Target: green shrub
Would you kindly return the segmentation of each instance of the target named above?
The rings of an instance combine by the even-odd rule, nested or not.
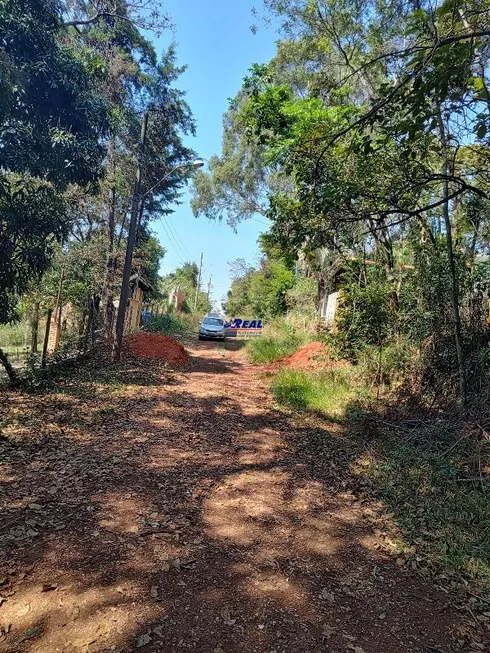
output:
[[[256,338],[247,342],[248,354],[251,361],[257,364],[265,364],[270,363],[285,357],[293,353],[300,347],[308,342],[309,337],[306,332],[297,330],[284,322],[272,327],[266,327],[264,335]]]
[[[6,351],[23,348],[26,340],[26,323],[21,322],[9,325],[0,325],[0,347]]]
[[[382,347],[378,347],[371,345],[364,346],[358,356],[358,367],[360,375],[368,384],[374,385],[376,384],[390,386],[394,385],[409,377],[411,372],[415,371],[416,366],[418,359],[418,355],[416,347],[406,339],[400,339],[397,341],[393,341]]]
[[[148,324],[144,327],[147,332],[158,333],[169,335],[175,335],[182,334],[192,329],[192,325],[191,320],[187,317],[180,317],[170,314],[166,314],[158,316],[153,316],[150,320]]]
[[[461,476],[465,477],[460,465],[468,462],[468,452],[458,454],[455,447],[453,459],[428,451],[427,447],[401,442],[393,436],[384,440],[382,452],[365,472],[378,489],[379,495],[394,512],[408,544],[415,545],[423,556],[433,563],[445,565],[470,577],[490,597],[490,511],[487,493],[479,485],[478,477],[474,482],[461,482]],[[453,439],[455,443],[460,436],[454,434]],[[433,440],[428,433],[424,439]],[[452,426],[445,423],[447,432]]]
[[[311,373],[285,368],[281,368],[273,380],[271,387],[277,401],[282,404],[301,410],[313,410],[333,414],[342,413],[357,392],[349,381],[351,374],[350,370],[335,370],[319,373]]]

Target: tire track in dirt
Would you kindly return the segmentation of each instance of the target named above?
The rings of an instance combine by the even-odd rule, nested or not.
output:
[[[42,434],[12,452],[3,472],[10,511],[18,504],[21,516],[33,513],[38,534],[7,542],[1,569],[6,572],[4,615],[13,628],[0,644],[0,651],[31,653],[129,651],[177,653],[185,650],[215,653],[310,653],[314,652],[395,653],[471,652],[471,632],[449,593],[418,572],[399,567],[384,545],[395,532],[382,505],[366,498],[357,468],[356,453],[337,423],[300,421],[273,408],[267,385],[234,342],[226,349],[213,343],[195,343],[190,368],[155,383],[117,391],[118,411],[100,419],[85,416],[99,401],[107,409],[107,396],[76,398],[68,392],[46,402],[43,409],[50,420],[38,418]]]

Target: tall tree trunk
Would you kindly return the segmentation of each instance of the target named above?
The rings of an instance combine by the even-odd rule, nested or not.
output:
[[[18,379],[17,373],[11,364],[6,353],[0,348],[0,362],[3,366],[9,378],[12,383],[16,382]]]
[[[41,367],[45,368],[46,364],[47,350],[48,346],[52,313],[51,307],[47,312],[46,319],[46,326],[44,338],[43,348],[41,362]]]
[[[104,332],[107,339],[112,340],[112,336],[114,319],[114,286],[116,266],[116,253],[114,248],[115,240],[116,189],[115,190],[114,180],[109,192],[107,223],[107,242],[108,246],[105,276],[101,295],[102,299],[102,312]],[[115,158],[114,160],[115,146],[113,138],[109,145],[109,157],[111,161],[113,175],[115,171]]]
[[[110,190],[109,206],[107,228],[108,251],[105,276],[102,291],[102,306],[104,330],[105,335],[108,339],[112,339],[112,331],[114,316],[114,293],[113,295],[115,277],[116,263],[116,257],[114,248],[115,232],[115,189],[113,186]]]
[[[458,364],[460,406],[463,414],[467,413],[468,406],[467,399],[467,386],[466,371],[462,339],[462,334],[459,301],[459,286],[453,247],[452,229],[449,206],[449,186],[447,176],[449,171],[448,160],[448,153],[447,136],[440,106],[439,104],[438,109],[438,119],[441,142],[442,158],[442,172],[444,177],[442,191],[442,195],[443,203],[442,208],[446,234],[446,242],[451,288],[452,317],[454,334],[455,346]]]
[[[89,345],[92,341],[91,337],[94,329],[94,324],[95,316],[93,295],[88,302],[88,314],[87,327],[85,332],[84,341],[84,351],[88,351]]]
[[[38,353],[38,335],[39,331],[40,311],[40,303],[35,301],[34,305],[33,312],[30,323],[31,329],[31,353]]]

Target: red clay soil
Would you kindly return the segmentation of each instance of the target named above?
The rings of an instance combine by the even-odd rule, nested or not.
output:
[[[299,370],[320,370],[344,367],[349,365],[348,361],[340,360],[332,360],[329,355],[328,350],[325,344],[318,341],[313,341],[302,347],[292,354],[277,361],[270,366],[275,369],[279,367],[286,367]]]
[[[374,442],[348,437],[339,423],[275,410],[268,384],[246,360],[245,351],[220,348],[213,343],[194,343],[191,365],[184,371],[147,377],[150,359],[129,361],[127,370],[119,366],[76,368],[76,375],[41,394],[19,390],[0,397],[0,483],[0,653],[352,653],[482,653],[490,651],[488,620],[478,612],[456,577],[428,567],[401,539],[392,509],[373,494],[364,468]],[[140,333],[129,340],[139,342],[149,336]]]
[[[131,355],[140,358],[163,359],[172,367],[185,367],[189,362],[189,357],[186,351],[182,345],[174,339],[166,335],[150,333],[141,331],[136,333],[131,334],[124,339],[125,351]]]

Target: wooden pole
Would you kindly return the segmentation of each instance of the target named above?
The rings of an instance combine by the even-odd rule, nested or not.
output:
[[[136,237],[136,232],[141,199],[141,182],[143,167],[144,154],[148,121],[148,113],[145,113],[141,128],[140,144],[139,145],[137,170],[132,201],[131,214],[122,282],[116,325],[116,339],[114,351],[114,361],[119,362],[121,355],[123,338],[127,304],[128,299],[132,260]]]
[[[41,362],[41,367],[45,368],[46,362],[47,350],[48,346],[50,329],[50,324],[53,311],[50,307],[47,312],[46,319],[46,326],[44,338],[43,348]]]
[[[38,353],[38,340],[39,322],[40,304],[39,302],[35,302],[31,319],[31,353]]]
[[[56,324],[57,328],[55,343],[54,347],[55,351],[58,348],[60,339],[61,331],[61,321],[62,311],[61,302],[63,286],[64,278],[65,274],[66,262],[64,262],[62,267],[57,296],[56,303],[57,313],[55,313],[57,320]]]
[[[201,253],[199,271],[197,284],[196,289],[194,304],[194,309],[196,309],[197,308],[198,296],[200,288],[201,278],[203,259],[203,253]]]

